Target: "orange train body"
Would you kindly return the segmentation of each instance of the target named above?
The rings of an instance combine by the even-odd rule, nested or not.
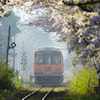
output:
[[[47,48],[40,49],[36,51],[35,50],[34,57],[34,72],[35,80],[36,84],[41,84],[39,85],[48,84],[58,84],[62,83],[63,79],[64,66],[62,65],[64,65],[63,62],[63,57],[62,53],[59,49],[51,48],[47,47]]]

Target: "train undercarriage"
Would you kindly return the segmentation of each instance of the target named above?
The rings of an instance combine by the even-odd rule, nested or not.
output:
[[[58,84],[59,84],[63,82],[63,76],[35,76],[35,83],[39,85],[48,85],[53,84],[51,85]]]

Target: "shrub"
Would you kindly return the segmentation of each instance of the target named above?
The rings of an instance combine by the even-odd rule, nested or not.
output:
[[[6,62],[1,60],[0,61],[0,100],[3,99],[8,98],[6,97],[10,95],[14,94],[12,95],[16,94],[22,90],[23,90],[22,84],[21,83],[21,79],[20,79],[17,77],[14,78],[14,70],[8,66],[6,66]]]
[[[7,66],[6,67],[6,62],[1,60],[0,61],[0,91],[1,89],[4,90],[6,89],[7,90],[13,91],[14,85],[13,80],[14,74],[14,70],[11,68]]]
[[[87,68],[82,68],[78,70],[75,72],[76,76],[77,77],[74,77],[70,84],[69,83],[67,90],[68,88],[69,94],[79,94],[77,95],[81,94],[79,95],[91,94],[95,94],[95,92],[93,86],[93,85],[98,84],[98,79],[96,78],[97,74],[95,69],[94,71],[94,69],[89,71],[89,67],[85,67]],[[91,78],[90,83],[90,87],[88,92],[88,86],[89,78]]]

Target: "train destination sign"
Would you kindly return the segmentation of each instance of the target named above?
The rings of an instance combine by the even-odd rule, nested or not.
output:
[[[51,67],[46,67],[45,70],[47,71],[51,71]]]

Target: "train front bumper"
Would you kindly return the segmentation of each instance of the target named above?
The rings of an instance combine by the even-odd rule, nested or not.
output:
[[[36,76],[35,79],[36,84],[51,84],[55,83],[58,84],[63,82],[63,76]]]

